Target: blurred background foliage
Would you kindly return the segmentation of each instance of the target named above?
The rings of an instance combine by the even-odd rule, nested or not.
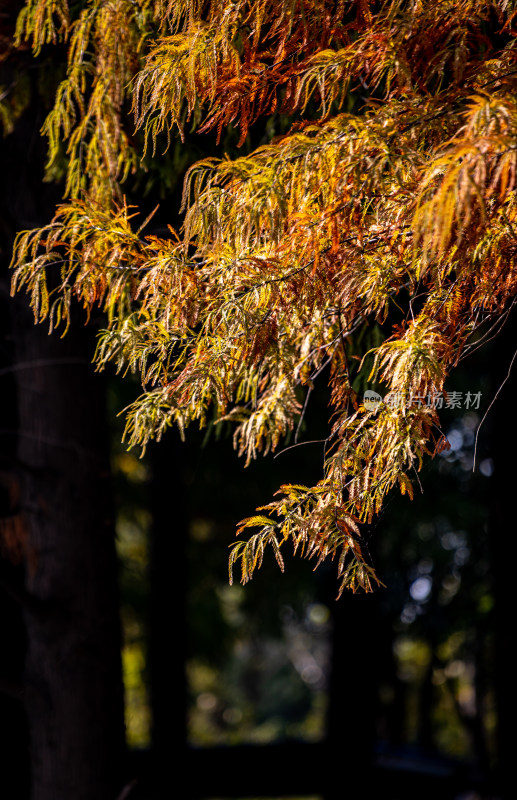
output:
[[[479,409],[454,408],[441,413],[451,447],[423,468],[414,501],[396,496],[365,535],[384,587],[377,592],[376,663],[376,749],[378,753],[422,754],[463,761],[488,772],[494,765],[496,727],[492,573],[489,534],[490,495],[494,466],[490,450],[490,419],[481,427],[477,444],[476,469],[472,470],[476,433],[493,393],[486,360],[477,359],[465,370],[459,369],[447,391],[482,393]],[[311,562],[290,558],[283,576],[270,557],[255,580],[245,588],[227,583],[227,558],[236,522],[267,500],[284,480],[308,483],[321,466],[327,415],[325,391],[314,391],[303,427],[303,444],[252,464],[246,471],[235,455],[227,432],[190,432],[187,443],[177,445],[182,459],[171,470],[171,480],[178,480],[178,469],[184,489],[184,519],[188,520],[187,571],[188,651],[184,660],[188,693],[187,724],[188,742],[196,747],[245,744],[264,744],[289,740],[321,741],[325,738],[332,662],[333,592],[338,592],[332,563],[313,573]],[[117,530],[123,600],[126,718],[129,744],[137,749],[149,746],[151,734],[147,661],[147,639],[151,518],[149,507],[150,461],[120,444],[120,418],[113,432],[113,463],[119,511]],[[114,379],[111,384],[111,420],[130,399],[131,386]],[[174,643],[175,615],[180,609],[169,608],[170,629],[162,634]],[[170,536],[182,536],[175,526],[175,509],[171,507]],[[175,581],[174,564],[170,565],[170,581]]]

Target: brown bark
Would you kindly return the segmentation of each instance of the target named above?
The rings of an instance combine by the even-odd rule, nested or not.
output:
[[[94,341],[80,321],[63,340],[34,323],[26,296],[7,301],[11,310],[11,331],[7,340],[15,355],[11,373],[15,377],[18,403],[18,421],[4,418],[4,427],[18,444],[13,471],[20,488],[14,539],[25,555],[25,585],[15,587],[14,598],[23,605],[27,642],[23,697],[27,713],[30,741],[32,800],[115,800],[121,787],[120,771],[124,737],[116,565],[103,383],[91,366]],[[31,105],[0,149],[0,253],[4,277],[15,232],[48,223],[61,192],[42,180],[46,144],[39,133],[46,111],[35,89]],[[21,52],[0,65],[3,84],[8,86],[18,70],[29,69]],[[8,794],[15,800],[23,796],[22,790]]]
[[[116,566],[102,384],[91,368],[91,343],[81,329],[61,340],[48,336],[44,329],[34,327],[26,317],[22,299],[18,300],[17,348],[19,405],[19,457],[23,471],[22,502],[25,517],[27,565],[25,615],[28,643],[25,676],[25,694],[31,741],[32,800],[112,800],[117,796],[123,737],[123,721]]]

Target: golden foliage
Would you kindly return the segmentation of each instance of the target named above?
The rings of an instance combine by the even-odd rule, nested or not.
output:
[[[49,318],[51,327],[68,322],[71,299],[77,297],[88,310],[99,305],[108,315],[95,358],[100,369],[112,360],[119,370],[139,371],[144,392],[128,411],[126,435],[130,444],[143,446],[175,423],[183,431],[191,422],[230,421],[235,425],[235,445],[247,461],[275,449],[299,423],[318,375],[329,375],[333,423],[325,448],[324,475],[315,487],[283,485],[279,498],[240,524],[238,532],[259,528],[248,542],[240,541],[231,552],[230,567],[240,564],[242,581],[249,580],[269,545],[283,569],[282,546],[290,539],[295,551],[317,560],[336,556],[342,588],[371,590],[378,581],[361,548],[360,525],[371,521],[394,486],[412,496],[412,474],[444,444],[436,409],[418,399],[443,390],[444,380],[481,329],[510,308],[517,291],[517,207],[515,197],[517,157],[517,53],[514,43],[515,3],[504,0],[411,0],[338,0],[236,0],[230,4],[195,0],[85,0],[73,15],[56,0],[29,0],[19,19],[18,37],[30,39],[34,52],[61,39],[68,41],[68,69],[44,128],[49,140],[49,178],[66,147],[66,202],[45,229],[20,233],[15,248],[13,290],[28,289],[37,321]],[[294,121],[289,132],[238,158],[208,158],[190,168],[183,189],[184,228],[165,237],[147,236],[124,198],[128,176],[139,171],[148,142],[157,160],[159,136],[183,135],[187,122],[199,131],[239,127],[241,144],[258,118],[288,113]],[[370,348],[371,376],[401,403],[384,402],[374,409],[363,406],[352,388],[351,356],[360,333],[374,323],[393,328]]]

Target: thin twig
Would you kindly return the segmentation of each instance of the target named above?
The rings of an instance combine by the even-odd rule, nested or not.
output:
[[[475,439],[474,453],[473,458],[473,466],[472,470],[474,473],[475,470],[477,447],[479,431],[487,416],[508,379],[509,379],[514,362],[517,356],[517,350],[516,350],[511,360],[509,367],[508,372],[505,378],[499,387],[494,397],[488,407],[477,429]]]
[[[301,442],[296,443],[283,449],[274,455],[275,459],[284,453],[294,448],[315,443],[320,443],[327,442],[327,438],[323,438],[325,439],[312,440]]]
[[[312,387],[309,387],[307,392],[302,410],[298,423],[295,434],[295,447],[298,442],[298,437],[302,422],[304,418],[308,403],[310,395],[312,391]],[[286,448],[289,449],[291,448]]]

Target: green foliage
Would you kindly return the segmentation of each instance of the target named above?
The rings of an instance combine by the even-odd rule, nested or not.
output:
[[[497,317],[507,313],[517,291],[515,171],[517,164],[517,78],[513,2],[472,0],[360,2],[238,0],[234,3],[86,0],[74,16],[53,0],[31,0],[21,14],[17,37],[31,40],[34,53],[60,39],[68,41],[68,70],[43,129],[49,140],[49,176],[67,145],[66,202],[45,229],[20,233],[15,248],[13,289],[27,288],[37,320],[67,325],[74,296],[89,310],[99,305],[108,315],[96,356],[99,369],[113,360],[119,370],[140,371],[144,393],[129,409],[126,433],[130,445],[143,445],[176,423],[182,431],[192,422],[229,421],[235,425],[235,445],[247,460],[276,449],[300,424],[317,377],[325,375],[331,394],[331,421],[321,482],[311,487],[283,486],[282,497],[241,523],[239,530],[259,528],[249,542],[236,545],[231,557],[246,582],[260,564],[268,544],[282,568],[284,542],[309,558],[337,557],[341,586],[369,590],[377,580],[360,547],[360,524],[370,522],[393,486],[412,495],[411,480],[426,456],[445,447],[436,408],[422,400],[443,391],[446,376]],[[159,157],[157,136],[183,135],[187,121],[200,132],[238,126],[242,144],[255,121],[280,112],[295,119],[289,132],[238,158],[207,158],[190,167],[183,188],[184,227],[163,238],[145,234],[147,221],[137,229],[126,198],[128,177]],[[368,352],[374,364],[370,376],[401,402],[366,408],[352,387],[358,376],[350,366],[361,331],[375,323],[388,335]]]

